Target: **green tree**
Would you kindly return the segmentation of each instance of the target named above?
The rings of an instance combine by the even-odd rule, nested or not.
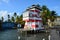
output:
[[[9,13],[8,16],[8,22],[11,22]]]
[[[55,20],[53,19],[56,19],[56,12],[55,11],[51,11],[44,5],[43,4],[42,9],[41,15],[43,22],[43,24],[47,24],[48,20],[49,18],[51,22]]]
[[[51,11],[51,16],[50,19],[52,23],[56,18],[57,15],[55,11]]]
[[[19,17],[18,15],[16,18],[16,23],[19,23],[20,22]]]
[[[15,11],[14,14],[15,18],[17,15],[17,13]]]
[[[2,28],[2,21],[0,19],[0,31]]]
[[[25,21],[23,21],[23,15],[21,15],[20,18],[20,22],[22,29],[24,27],[25,23]]]
[[[47,21],[50,17],[50,10],[44,5],[43,4],[42,9],[41,15],[43,22],[43,24],[48,24],[46,23]]]
[[[21,15],[20,18],[20,24],[23,25],[26,23],[23,21],[23,15]]]
[[[15,22],[14,17],[12,15],[11,21],[14,22]]]
[[[17,13],[15,12],[14,11],[14,17],[16,23],[16,21]]]
[[[2,23],[4,21],[4,17],[2,15],[1,20],[2,18]]]
[[[9,20],[10,16],[8,13],[8,18]]]
[[[19,16],[17,16],[16,19],[16,23],[18,23],[22,25],[24,25],[25,22],[23,20],[23,15]]]

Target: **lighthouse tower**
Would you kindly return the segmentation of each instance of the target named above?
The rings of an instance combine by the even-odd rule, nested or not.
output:
[[[41,10],[39,5],[32,5],[31,7],[27,8],[25,12],[23,12],[23,21],[25,21],[25,24],[24,29],[29,29],[33,30],[44,29],[42,26],[43,24],[42,23],[42,19],[40,15]]]

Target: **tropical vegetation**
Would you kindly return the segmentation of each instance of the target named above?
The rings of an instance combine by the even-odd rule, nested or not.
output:
[[[43,24],[47,24],[49,18],[52,23],[56,18],[57,15],[55,11],[54,10],[50,11],[47,7],[48,6],[43,5],[42,8],[41,16],[43,21]]]
[[[56,11],[52,10],[51,12],[49,8],[46,7],[48,6],[43,5],[41,8],[42,11],[40,12],[43,22],[44,25],[47,24],[49,18],[52,23],[56,18],[57,14],[56,15]],[[24,25],[25,22],[24,22],[22,18],[23,18],[23,15],[17,15],[17,13],[15,11],[14,14],[11,18],[9,14],[7,15],[8,21],[9,22],[13,22],[18,23],[22,25]],[[4,20],[4,17],[1,17],[3,23]],[[40,5],[39,4],[39,6],[40,6]]]

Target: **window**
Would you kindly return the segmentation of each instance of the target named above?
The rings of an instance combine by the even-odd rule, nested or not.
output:
[[[29,17],[32,17],[32,13],[31,14],[30,12]]]
[[[39,25],[36,25],[36,29],[38,26]]]

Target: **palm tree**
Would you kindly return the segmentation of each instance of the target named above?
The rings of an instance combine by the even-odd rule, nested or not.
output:
[[[47,21],[50,16],[50,11],[44,4],[42,7],[42,11],[41,15],[43,22],[43,24],[47,24]]]
[[[57,15],[55,11],[51,11],[51,19],[50,19],[52,23],[54,20],[55,20]]]
[[[8,13],[8,22],[10,22],[10,15]]]
[[[2,21],[0,19],[0,31],[2,28]]]
[[[15,22],[13,15],[11,19],[13,23],[14,22]]]
[[[25,22],[23,20],[23,15],[21,15],[20,18],[20,22],[22,29],[24,26]]]
[[[15,18],[17,15],[17,13],[15,11],[14,14]]]
[[[16,23],[16,21],[17,13],[15,12],[14,11],[14,17]]]
[[[20,22],[19,17],[18,15],[16,18],[16,23],[19,23]]]
[[[8,13],[8,18],[9,20],[10,16]]]
[[[2,23],[4,21],[4,17],[2,15],[1,19],[2,17]]]

